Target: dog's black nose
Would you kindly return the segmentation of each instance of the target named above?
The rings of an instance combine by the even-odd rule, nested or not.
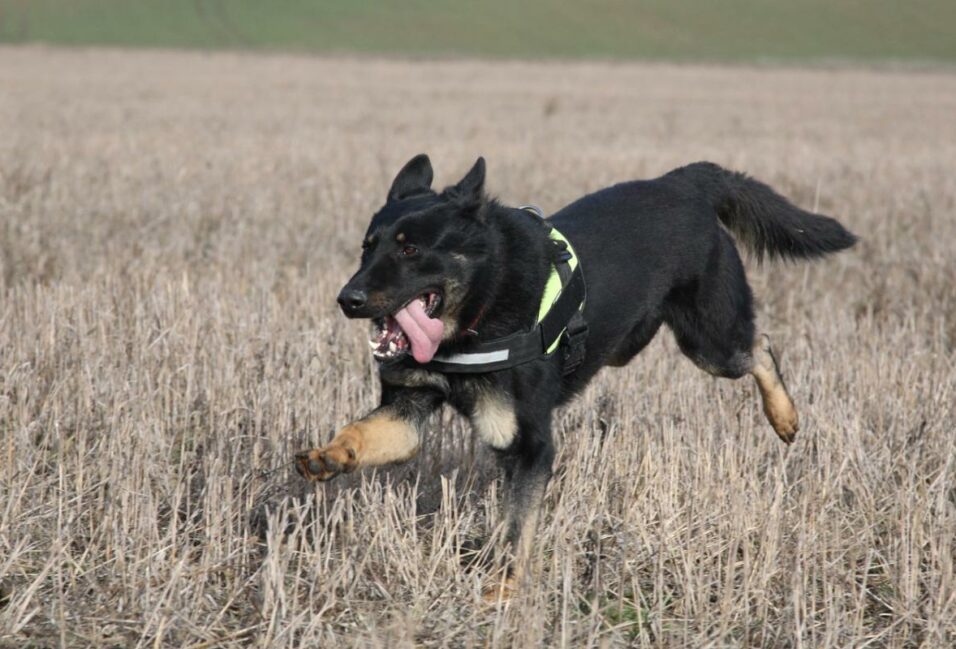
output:
[[[366,305],[368,297],[366,292],[356,289],[344,288],[339,295],[337,300],[343,310],[346,314],[350,314]]]

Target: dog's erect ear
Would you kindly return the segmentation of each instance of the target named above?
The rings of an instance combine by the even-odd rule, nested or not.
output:
[[[467,199],[480,199],[483,192],[485,177],[485,161],[483,157],[479,157],[469,172],[454,187],[455,193]]]
[[[430,189],[433,178],[433,170],[427,154],[419,154],[406,163],[394,180],[388,194],[388,200],[398,200],[413,194],[421,193]]]

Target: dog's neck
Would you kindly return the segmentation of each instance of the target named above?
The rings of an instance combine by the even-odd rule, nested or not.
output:
[[[462,314],[462,329],[473,329],[478,340],[489,340],[530,328],[534,325],[544,287],[551,269],[550,245],[547,231],[534,217],[522,211],[492,203],[485,215],[488,231],[490,255],[476,273],[473,292]]]

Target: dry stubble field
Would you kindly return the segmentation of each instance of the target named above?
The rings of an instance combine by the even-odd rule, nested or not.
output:
[[[940,647],[956,641],[956,412],[956,119],[956,76],[943,72],[765,69],[625,64],[532,64],[380,61],[215,54],[6,48],[0,59],[0,646],[256,646],[603,646]],[[804,431],[785,449],[764,421],[752,382],[714,380],[690,365],[665,331],[630,367],[607,371],[554,422],[560,446],[531,586],[501,609],[481,607],[478,594],[490,575],[467,567],[463,556],[498,523],[495,467],[461,420],[448,412],[436,420],[418,458],[405,466],[353,475],[314,489],[293,475],[290,453],[318,443],[377,400],[364,326],[339,315],[333,297],[355,266],[360,235],[400,164],[420,150],[431,153],[440,183],[457,180],[479,153],[488,157],[490,189],[509,203],[535,201],[550,211],[589,190],[704,158],[753,173],[805,205],[835,215],[863,237],[859,247],[824,263],[750,268],[763,328],[772,334],[801,414]]]

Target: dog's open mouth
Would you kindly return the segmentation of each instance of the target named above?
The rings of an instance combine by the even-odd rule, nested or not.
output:
[[[441,295],[436,292],[426,292],[411,301],[393,314],[374,320],[374,329],[369,342],[374,357],[380,361],[391,361],[410,352],[418,363],[427,363],[434,357],[442,338],[444,327],[442,321],[434,317],[441,304]]]

